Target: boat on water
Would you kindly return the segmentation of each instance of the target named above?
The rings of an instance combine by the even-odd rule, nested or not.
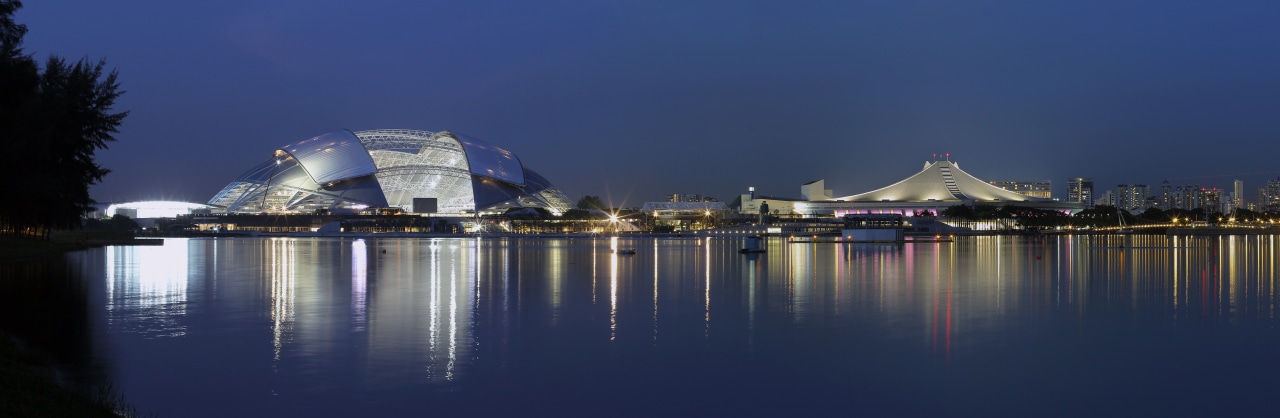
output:
[[[613,250],[613,253],[619,255],[632,255],[636,254],[636,250],[634,249],[619,249],[617,250]]]
[[[740,249],[739,252],[743,254],[759,253],[763,253],[766,251],[762,244],[762,238],[758,237],[747,237],[746,244],[745,248]]]

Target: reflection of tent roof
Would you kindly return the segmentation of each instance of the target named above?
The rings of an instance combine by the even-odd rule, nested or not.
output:
[[[837,199],[848,202],[915,201],[966,201],[970,200],[987,201],[1037,201],[1052,202],[1048,199],[1031,197],[1003,189],[984,182],[961,170],[956,163],[944,160],[926,163],[924,169],[916,174],[903,180],[881,189]]]

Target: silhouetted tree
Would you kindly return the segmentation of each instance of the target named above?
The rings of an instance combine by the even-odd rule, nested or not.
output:
[[[1170,216],[1160,209],[1156,208],[1148,208],[1138,215],[1139,218],[1147,221],[1156,222],[1167,222],[1171,220]]]
[[[570,209],[561,214],[561,218],[567,220],[584,220],[589,219],[590,211],[585,209],[578,209]]]
[[[1097,227],[1106,226],[1115,226],[1119,224],[1119,217],[1121,212],[1116,206],[1102,205],[1097,205],[1091,208],[1083,210],[1074,215],[1074,221],[1076,225]],[[1131,222],[1132,217],[1130,215],[1125,218],[1127,222]],[[1123,211],[1125,215],[1129,215],[1127,211]]]
[[[21,41],[27,28],[13,21],[12,16],[23,4],[14,0],[0,0],[0,139],[4,152],[0,153],[0,175],[11,180],[10,191],[17,198],[15,203],[3,205],[0,211],[0,229],[13,234],[47,236],[51,229],[78,226],[82,215],[93,208],[88,188],[100,181],[110,171],[94,162],[95,152],[106,148],[128,112],[110,113],[115,101],[121,94],[115,71],[104,74],[105,61],[90,62],[85,58],[71,65],[61,58],[52,55],[41,70],[32,58],[21,51]]]
[[[130,231],[138,229],[139,227],[138,223],[128,216],[120,214],[116,214],[111,217],[109,225],[112,229],[122,231]]]
[[[576,207],[582,209],[590,209],[607,210],[610,208],[607,208],[599,196],[585,195],[577,202]]]
[[[1007,205],[1000,208],[999,213],[999,218],[1013,221],[1018,225],[1024,228],[1044,228],[1065,225],[1070,218],[1061,212],[1053,210],[1046,210],[1019,206]]]
[[[975,215],[972,207],[967,205],[954,205],[946,208],[939,212],[943,216],[957,220],[971,221],[975,219],[974,216]]]

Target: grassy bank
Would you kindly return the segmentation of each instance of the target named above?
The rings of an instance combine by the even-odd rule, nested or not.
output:
[[[53,360],[43,353],[25,346],[10,334],[11,330],[0,330],[0,417],[104,417],[137,416],[136,411],[123,402],[121,396],[110,387],[103,388],[95,393],[83,393],[61,386],[54,376]],[[0,263],[17,262],[57,257],[66,252],[99,246],[95,241],[103,239],[119,239],[123,235],[116,233],[86,232],[77,231],[69,233],[57,233],[47,240],[28,239],[6,236],[0,237]]]
[[[21,238],[10,236],[0,236],[0,262],[51,257],[57,256],[69,251],[79,250],[101,246],[99,242],[112,240],[133,238],[131,234],[111,231],[69,231],[53,233],[50,239],[39,239]]]

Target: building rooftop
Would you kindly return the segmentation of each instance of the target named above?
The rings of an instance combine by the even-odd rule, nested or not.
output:
[[[886,201],[897,202],[952,201],[1052,201],[1051,199],[1035,198],[1003,189],[976,178],[960,169],[957,163],[947,160],[927,162],[921,171],[903,180],[883,188],[868,192],[834,199],[849,202],[881,202]]]

